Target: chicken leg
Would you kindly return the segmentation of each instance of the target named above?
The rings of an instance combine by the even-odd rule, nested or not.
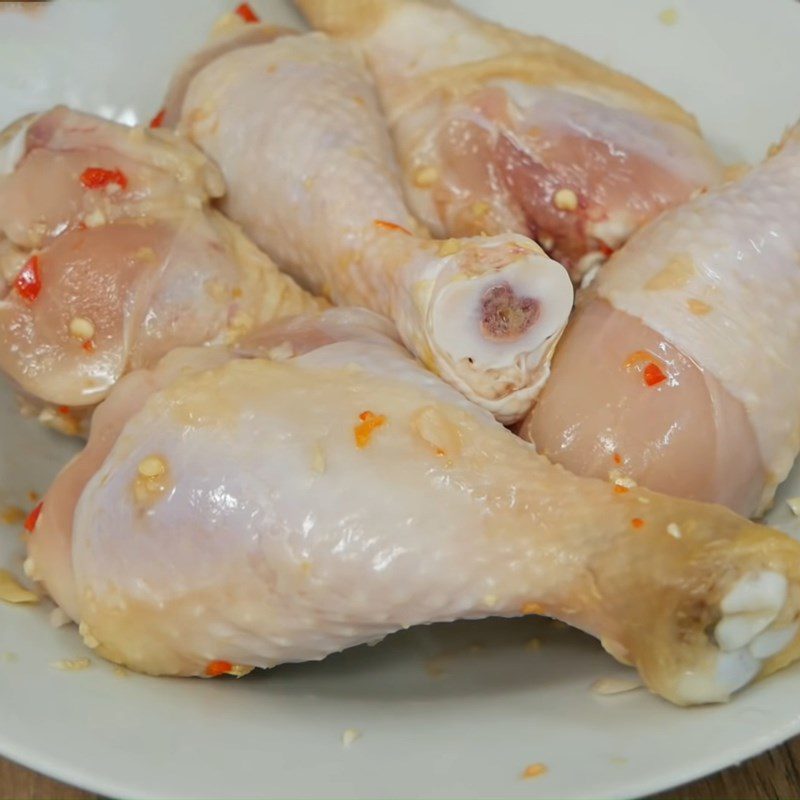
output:
[[[211,156],[222,169],[229,190],[221,206],[277,262],[311,290],[329,296],[336,304],[364,306],[393,318],[404,342],[427,366],[506,423],[523,417],[547,376],[551,353],[572,308],[572,290],[567,273],[531,240],[515,234],[438,242],[429,240],[408,212],[375,91],[365,70],[347,47],[320,34],[281,37],[270,43],[227,50],[198,71],[185,92],[179,129]]]
[[[523,34],[483,20],[442,0],[295,0],[313,26],[358,44],[374,73],[400,156],[406,191],[413,212],[437,235],[457,236],[514,231],[532,236],[577,279],[619,247],[635,229],[667,208],[685,201],[697,189],[715,184],[721,177],[720,164],[701,137],[695,119],[671,100],[635,80],[548,39]]]
[[[169,132],[131,128],[61,107],[16,123],[5,135],[3,151],[12,169],[0,179],[0,367],[40,409],[40,419],[66,432],[78,432],[80,418],[98,403],[126,370],[152,364],[174,346],[233,340],[253,327],[285,314],[293,314],[325,306],[285,276],[219,212],[209,209],[209,200],[225,191],[219,171],[195,148]]]
[[[156,367],[125,376],[96,413],[87,449],[63,469],[48,493],[29,542],[29,571],[77,623],[87,645],[105,657],[148,673],[172,675],[242,674],[254,667],[314,659],[416,624],[465,618],[546,614],[595,634],[614,656],[637,667],[650,689],[679,704],[723,701],[754,678],[784,666],[799,655],[800,544],[781,533],[741,519],[728,510],[572,475],[547,460],[409,357],[380,318],[362,310],[332,310],[313,318],[295,318],[240,342],[238,354],[221,348],[174,350]]]
[[[750,516],[768,508],[778,484],[787,476],[800,446],[800,230],[800,125],[770,158],[739,180],[707,193],[651,223],[614,255],[582,300],[557,353],[548,387],[520,431],[546,455],[580,474],[603,476],[618,468],[628,477],[659,491],[727,505]]]

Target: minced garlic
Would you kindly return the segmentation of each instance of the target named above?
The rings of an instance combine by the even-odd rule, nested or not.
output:
[[[6,602],[15,604],[36,603],[39,601],[39,597],[33,592],[23,587],[12,573],[4,569],[0,569],[0,599]]]
[[[666,526],[667,533],[671,536],[676,539],[680,539],[682,536],[682,532],[680,528],[677,523],[671,522]]]
[[[553,204],[557,209],[565,211],[575,211],[578,207],[578,196],[571,188],[561,188],[554,193],[553,200]]]
[[[166,471],[166,465],[163,459],[156,455],[152,455],[143,459],[138,466],[138,471],[140,475],[149,478],[154,478],[163,475]]]
[[[313,473],[320,475],[324,473],[326,469],[326,459],[325,454],[319,442],[317,442],[314,447],[312,458],[311,468]]]
[[[102,226],[106,224],[107,220],[106,216],[100,208],[96,208],[84,217],[83,221],[87,228],[94,228]]]
[[[91,632],[87,623],[81,621],[79,625],[79,632],[86,646],[91,649],[95,649],[99,646],[99,642],[95,636]]]
[[[71,337],[82,342],[85,342],[92,339],[95,334],[95,327],[91,320],[84,317],[76,316],[69,322],[69,332]]]
[[[674,8],[667,8],[659,13],[658,18],[661,23],[667,26],[675,25],[678,21],[678,11]]]
[[[411,427],[414,432],[433,452],[438,457],[454,457],[459,455],[461,451],[461,437],[458,427],[452,423],[440,409],[432,405],[422,407],[413,413],[411,419]]]
[[[342,732],[342,743],[345,748],[350,747],[357,739],[361,738],[362,735],[360,731],[354,728],[349,728]]]
[[[438,250],[438,255],[443,257],[455,254],[462,248],[457,239],[447,239],[440,244]]]
[[[51,663],[51,666],[62,671],[78,671],[86,669],[91,666],[91,660],[88,658],[80,658],[76,659],[62,659]]]
[[[133,483],[133,490],[134,498],[139,506],[143,508],[148,508],[153,505],[164,495],[171,485],[168,464],[161,456],[151,455],[144,458],[138,465],[136,478]]]
[[[17,506],[7,506],[0,509],[0,522],[9,525],[15,525],[24,521],[27,515],[23,509]]]
[[[634,690],[640,688],[642,684],[641,680],[630,678],[603,677],[596,680],[591,686],[591,692],[601,695],[614,695]]]
[[[545,610],[543,606],[536,602],[525,602],[521,608],[521,614],[526,615],[543,614]]]
[[[712,311],[712,306],[701,300],[694,298],[689,298],[687,301],[687,306],[690,313],[700,316],[706,315]]]
[[[437,180],[439,176],[439,172],[435,167],[429,166],[424,166],[417,169],[414,174],[414,185],[420,188],[426,188],[432,186]]]
[[[522,774],[522,779],[529,779],[539,777],[547,772],[547,767],[542,763],[534,763],[526,767]]]
[[[70,623],[70,618],[59,606],[50,611],[49,620],[50,625],[54,628],[60,628]]]

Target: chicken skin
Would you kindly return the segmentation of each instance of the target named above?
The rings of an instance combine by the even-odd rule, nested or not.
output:
[[[737,181],[705,193],[654,221],[615,254],[583,297],[556,356],[550,381],[521,430],[544,454],[580,474],[604,476],[617,467],[630,478],[656,490],[728,506],[745,515],[761,514],[770,504],[778,485],[787,475],[800,448],[800,294],[800,127],[795,128],[771,157]]]
[[[726,509],[571,475],[545,458],[407,355],[385,321],[363,310],[336,310],[277,323],[228,349],[210,347],[174,350],[155,367],[124,376],[95,414],[87,448],[60,473],[47,495],[29,542],[29,571],[79,626],[86,644],[110,659],[151,674],[211,676],[313,659],[419,624],[464,618],[547,614],[592,633],[616,658],[635,665],[651,689],[679,705],[722,701],[755,678],[797,658],[800,603],[800,544],[784,534],[749,522]]]
[[[127,370],[153,364],[173,346],[231,341],[258,325],[285,314],[295,314],[325,306],[280,272],[233,224],[208,205],[225,190],[219,171],[196,148],[168,132],[129,127],[61,107],[18,122],[5,133],[2,145],[12,171],[0,176],[0,368],[40,410],[42,420],[67,432],[78,432],[80,419],[96,405]]]
[[[686,200],[696,189],[713,185],[721,179],[721,165],[701,136],[694,118],[671,100],[639,82],[548,39],[507,29],[440,0],[295,0],[312,25],[359,46],[374,73],[398,151],[411,210],[438,236],[462,236],[513,231],[531,236],[577,280],[621,246],[634,230],[663,210]]]
[[[432,370],[507,424],[525,416],[548,373],[551,353],[572,309],[572,287],[566,271],[528,238],[514,233],[433,242],[407,211],[388,133],[369,74],[349,48],[318,33],[301,36],[282,36],[268,43],[229,48],[210,61],[196,56],[191,63],[204,63],[185,89],[179,128],[220,166],[229,189],[220,207],[284,268],[311,291],[325,295],[339,305],[364,306],[394,320],[404,344]],[[185,81],[186,68],[179,73],[179,84]]]

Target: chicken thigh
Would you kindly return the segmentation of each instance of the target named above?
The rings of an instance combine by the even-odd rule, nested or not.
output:
[[[545,613],[595,634],[614,656],[637,667],[652,690],[679,704],[721,701],[755,678],[797,658],[800,603],[800,544],[779,532],[748,522],[725,509],[574,476],[546,459],[408,356],[384,321],[366,311],[334,309],[312,318],[289,320],[239,343],[238,352],[214,347],[175,350],[153,368],[124,376],[96,413],[87,449],[66,466],[49,490],[29,542],[27,569],[79,625],[86,644],[105,657],[152,674],[210,676],[314,659],[413,625],[454,619]]]
[[[373,70],[396,143],[412,211],[437,235],[461,236],[514,231],[534,237],[550,255],[566,266],[576,280],[620,246],[636,228],[668,207],[685,201],[696,188],[714,184],[721,178],[720,164],[702,138],[694,118],[672,101],[639,82],[545,38],[528,35],[482,20],[442,0],[295,0],[313,26],[358,43]]]
[[[580,474],[604,476],[613,468],[656,490],[725,505],[750,516],[768,508],[778,484],[786,477],[800,446],[800,184],[800,126],[787,136],[780,150],[740,180],[704,194],[647,226],[610,260],[582,300],[557,353],[549,383],[520,432],[546,455]]]
[[[430,368],[506,423],[524,416],[548,373],[551,353],[572,308],[572,288],[565,270],[529,239],[516,234],[432,242],[406,209],[389,138],[367,71],[346,46],[319,34],[280,37],[271,43],[230,49],[199,70],[186,89],[179,129],[211,156],[222,169],[229,190],[221,207],[285,269],[315,292],[329,296],[336,304],[364,306],[393,318],[404,343]]]
[[[3,154],[9,170],[0,180],[0,368],[34,402],[45,405],[40,418],[67,432],[76,432],[81,413],[97,404],[125,371],[153,363],[174,346],[234,340],[253,326],[277,317],[322,307],[322,303],[302,290],[241,234],[238,228],[207,205],[225,189],[218,171],[196,148],[171,133],[131,128],[61,107],[21,121],[5,133]]]

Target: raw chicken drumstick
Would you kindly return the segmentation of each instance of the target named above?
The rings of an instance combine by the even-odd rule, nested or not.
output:
[[[46,496],[29,544],[27,571],[42,582],[100,655],[148,673],[174,675],[243,674],[252,668],[315,659],[416,624],[499,615],[547,614],[597,635],[612,655],[636,666],[651,689],[678,704],[723,701],[756,677],[774,671],[799,656],[800,543],[777,531],[748,522],[725,509],[574,476],[546,459],[408,356],[381,319],[364,310],[333,309],[315,317],[292,319],[239,344],[239,356],[222,348],[178,349],[155,368],[126,375],[96,412],[87,448],[63,470]]]
[[[374,73],[398,150],[411,210],[437,235],[458,236],[513,231],[531,235],[577,279],[618,247],[639,226],[665,208],[685,201],[696,188],[717,183],[721,174],[720,165],[700,134],[695,119],[671,100],[635,80],[545,38],[523,34],[483,20],[447,2],[418,0],[295,0],[313,26],[358,43]]]
[[[2,157],[12,171],[0,175],[0,367],[35,404],[46,404],[39,418],[67,432],[77,432],[79,416],[100,401],[125,371],[153,363],[174,346],[233,340],[254,326],[280,316],[322,307],[321,302],[303,291],[208,203],[224,191],[221,175],[201,152],[172,133],[132,128],[58,106],[49,112],[21,120],[3,134]]]
[[[180,128],[221,166],[228,189],[221,208],[283,267],[313,291],[329,296],[336,304],[365,306],[393,318],[404,343],[430,368],[506,423],[517,420],[529,410],[534,396],[548,375],[551,353],[572,308],[572,289],[566,271],[529,239],[516,234],[434,242],[419,229],[405,206],[387,132],[369,76],[347,47],[319,34],[281,37],[271,43],[230,50],[204,66],[191,81],[184,97]]]
[[[715,189],[664,215],[641,231],[608,263],[581,302],[556,355],[549,383],[520,432],[546,455],[580,474],[606,476],[614,468],[657,491],[724,504],[747,516],[766,510],[800,447],[800,126],[787,136],[781,149],[737,182]]]

